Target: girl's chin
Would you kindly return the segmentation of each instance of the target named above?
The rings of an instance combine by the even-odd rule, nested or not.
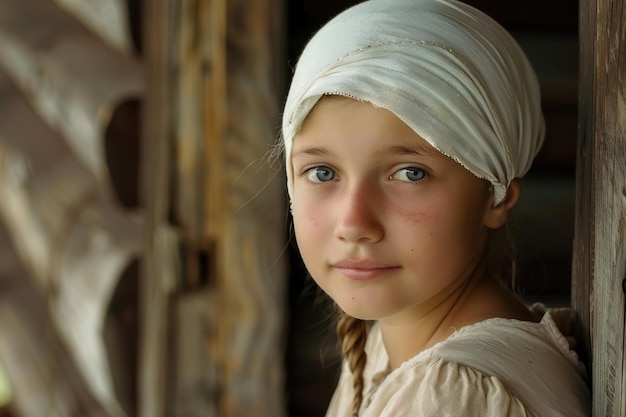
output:
[[[377,320],[384,316],[384,314],[376,314],[380,312],[376,312],[371,303],[363,302],[362,303],[355,300],[339,301],[335,300],[335,303],[340,307],[342,311],[351,316],[358,319],[370,321]]]

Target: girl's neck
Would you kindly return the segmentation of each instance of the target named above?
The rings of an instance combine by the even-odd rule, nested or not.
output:
[[[522,303],[499,283],[496,279],[490,278],[483,267],[479,267],[471,276],[460,282],[456,282],[425,303],[411,310],[411,319],[405,317],[401,320],[395,317],[378,320],[383,340],[389,359],[391,369],[395,369],[407,360],[423,351],[448,338],[455,331],[464,326],[495,317],[513,318],[523,320],[533,320],[534,318]]]

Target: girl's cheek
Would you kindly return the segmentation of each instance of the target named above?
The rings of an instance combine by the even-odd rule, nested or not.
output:
[[[424,209],[405,209],[398,205],[392,204],[390,208],[403,222],[412,225],[427,225],[435,223],[438,221],[440,214],[436,211],[431,211]]]
[[[294,217],[294,222],[299,222],[302,228],[307,231],[312,232],[319,228],[320,224],[320,212],[314,207],[309,206],[305,209],[300,211],[297,221]]]
[[[413,192],[396,193],[388,199],[387,212],[391,214],[401,222],[411,226],[421,225],[426,226],[432,225],[439,222],[442,214],[442,209],[440,201],[434,193],[427,194],[422,192],[417,193]]]
[[[320,208],[316,205],[314,201],[306,201],[306,199],[294,199],[292,215],[296,230],[306,231],[310,232],[314,228],[318,227],[320,215]]]

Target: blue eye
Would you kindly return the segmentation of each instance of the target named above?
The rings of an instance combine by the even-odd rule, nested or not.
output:
[[[309,180],[313,182],[318,183],[326,182],[334,180],[336,176],[335,172],[331,168],[324,166],[319,166],[311,168],[307,171],[306,175]]]
[[[390,178],[395,179],[402,181],[411,182],[416,182],[422,180],[426,177],[426,173],[424,170],[414,167],[405,168],[401,169],[394,173]]]

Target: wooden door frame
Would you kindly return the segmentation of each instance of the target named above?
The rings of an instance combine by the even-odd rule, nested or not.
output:
[[[573,254],[572,304],[579,317],[578,335],[583,344],[581,351],[588,366],[593,399],[593,416],[626,416],[625,306],[626,280],[626,21],[626,0],[584,0],[580,2],[579,17],[580,62],[579,69],[579,126],[577,152],[577,188],[575,233]]]

